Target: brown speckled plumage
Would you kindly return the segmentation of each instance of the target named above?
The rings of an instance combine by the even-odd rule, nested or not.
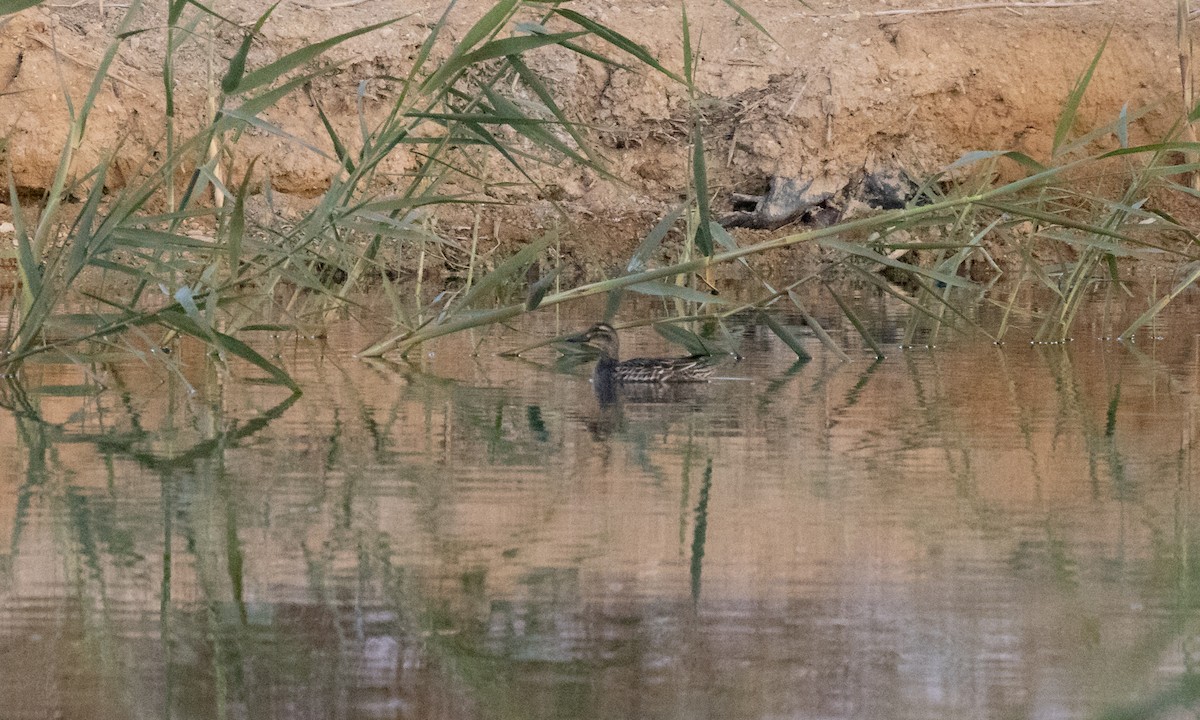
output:
[[[619,361],[619,342],[615,329],[604,323],[595,324],[585,332],[572,338],[571,342],[584,342],[596,348],[600,354],[594,373],[595,381],[633,383],[682,383],[707,381],[714,371],[710,356],[693,356],[674,358],[637,358],[624,361]]]

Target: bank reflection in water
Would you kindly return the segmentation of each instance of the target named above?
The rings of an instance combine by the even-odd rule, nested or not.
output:
[[[1195,602],[1195,502],[1191,495],[1196,375],[1186,342],[1143,351],[1090,340],[1065,347],[1007,348],[971,342],[949,350],[900,352],[885,362],[843,364],[820,353],[804,365],[764,338],[754,338],[738,378],[661,393],[638,391],[601,406],[585,376],[500,359],[471,359],[467,339],[445,341],[423,368],[357,363],[313,344],[287,356],[305,394],[207,372],[204,355],[181,349],[181,375],[149,369],[36,365],[5,388],[0,479],[0,690],[13,717],[181,718],[478,717],[1083,717],[1142,698],[1170,698],[1191,662],[1187,619]]]

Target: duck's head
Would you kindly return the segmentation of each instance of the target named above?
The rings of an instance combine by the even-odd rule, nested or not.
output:
[[[619,355],[619,343],[616,331],[612,326],[605,323],[597,323],[581,334],[570,337],[566,341],[577,343],[585,343],[597,348],[603,357],[607,357],[616,360]]]

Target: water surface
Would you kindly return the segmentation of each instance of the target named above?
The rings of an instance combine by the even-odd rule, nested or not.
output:
[[[3,392],[0,481],[0,688],[5,718],[1075,718],[1172,698],[1195,667],[1199,503],[1192,497],[1200,351],[1186,298],[1136,346],[1110,340],[1103,314],[1081,323],[1074,342],[1052,346],[964,338],[936,348],[898,348],[878,364],[858,348],[844,364],[811,339],[812,362],[801,363],[764,328],[750,329],[724,380],[667,392],[632,392],[610,407],[596,402],[584,367],[565,373],[546,351],[516,361],[491,353],[588,323],[589,318],[543,319],[506,336],[468,334],[435,343],[407,364],[361,362],[349,356],[372,338],[346,327],[325,340],[262,337],[305,388],[301,396],[259,381],[252,367],[221,368],[195,346],[180,345],[169,359],[81,367],[49,360],[28,366]],[[652,332],[627,333],[628,354],[671,352]]]

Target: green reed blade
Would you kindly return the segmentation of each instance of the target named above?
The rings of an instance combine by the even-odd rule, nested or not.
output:
[[[612,321],[616,316],[620,308],[624,295],[624,290],[619,288],[609,291],[606,295],[606,299],[605,310],[603,318],[606,322]]]
[[[517,55],[550,45],[557,45],[586,34],[581,31],[575,31],[546,35],[518,36],[490,41],[476,50],[448,60],[421,84],[421,90],[427,92],[448,82],[458,73],[475,64],[490,60],[513,55]]]
[[[189,335],[243,360],[265,371],[276,383],[283,385],[296,392],[300,392],[300,388],[290,376],[280,367],[273,364],[249,346],[234,337],[201,325],[184,313],[168,308],[150,316],[156,321],[185,335]]]
[[[848,362],[852,360],[826,331],[816,318],[812,316],[794,291],[788,290],[787,295],[804,319],[807,326],[811,328],[822,344],[844,362]]]
[[[685,203],[678,203],[669,209],[649,233],[631,256],[626,268],[627,273],[639,272],[645,268],[649,260],[659,249],[666,236],[682,214],[686,207]]]
[[[798,360],[805,362],[811,360],[811,356],[806,350],[801,342],[768,311],[760,311],[759,316],[772,332],[784,342],[797,356]]]
[[[1129,123],[1136,121],[1156,110],[1160,110],[1162,102],[1156,100],[1129,113],[1127,104],[1123,105],[1117,119],[1085,134],[1065,145],[1060,150],[1059,155],[1066,155],[1085,148],[1090,144],[1111,135],[1117,138],[1119,147],[1123,149],[1128,148],[1128,129]]]
[[[844,300],[827,283],[823,285],[826,290],[836,302],[846,318],[850,321],[863,340],[871,349],[875,354],[876,358],[881,360],[885,358],[885,355],[877,342],[867,330],[864,324],[858,317]]]
[[[350,154],[323,108],[323,104],[312,91],[310,86],[305,86],[306,93],[317,112],[327,135],[334,149],[335,155],[344,169],[350,173],[354,172],[354,161]]]
[[[377,30],[397,22],[400,18],[393,18],[382,22],[353,30],[301,48],[263,67],[244,75],[238,83],[227,94],[243,94],[260,87],[274,82],[291,71],[314,60],[332,48],[348,40]]]
[[[697,209],[699,215],[695,231],[694,243],[703,255],[712,256],[714,252],[714,243],[711,226],[711,212],[708,194],[707,174],[705,162],[705,154],[700,120],[698,115],[693,123],[692,179]]]
[[[846,254],[860,257],[882,265],[908,273],[923,275],[935,281],[954,287],[968,288],[975,287],[973,282],[953,275],[897,261],[863,246],[834,239],[823,239],[818,241],[819,245],[842,252]]]
[[[726,352],[707,342],[697,334],[673,324],[667,323],[656,323],[652,326],[658,334],[669,341],[686,349],[690,354],[708,356],[719,354]]]
[[[588,166],[610,179],[615,179],[603,165],[602,159],[596,155],[577,128],[577,124],[569,120],[566,115],[558,105],[552,94],[538,75],[531,70],[518,55],[508,56],[508,61],[518,74],[525,86],[532,90],[542,104],[553,116],[561,128],[571,136],[577,146],[588,159]]]
[[[22,10],[37,6],[43,2],[43,0],[0,0],[0,16],[9,14],[13,14]]]
[[[546,126],[551,124],[558,125],[557,121],[539,120],[523,115],[518,107],[505,97],[489,89],[484,89],[485,95],[499,114],[498,119],[488,122],[499,122],[508,126],[529,139],[538,147],[549,148],[579,165],[599,172],[603,172],[589,160],[574,150],[548,130]]]
[[[681,84],[687,84],[681,77],[665,68],[658,61],[646,48],[623,35],[575,11],[562,8],[557,8],[553,11],[558,15],[582,27],[610,44],[635,58],[641,63],[654,69],[675,81]]]
[[[233,210],[226,228],[226,247],[227,277],[226,282],[233,282],[239,276],[243,242],[245,235],[246,220],[245,205],[246,199],[249,193],[253,170],[258,158],[254,158],[249,165],[237,193]]]
[[[32,239],[29,235],[25,223],[24,210],[17,190],[12,172],[11,163],[6,166],[9,188],[9,201],[16,238],[17,248],[18,271],[22,286],[22,304],[24,308],[30,307],[35,297],[41,293],[42,277],[40,266],[32,247]]]
[[[276,1],[260,16],[251,30],[244,33],[242,42],[238,49],[230,59],[227,70],[221,81],[220,85],[223,93],[228,94],[233,93],[241,82],[245,73],[246,60],[255,38],[266,21],[278,6],[280,0]]]
[[[1200,262],[1194,262],[1184,268],[1185,273],[1183,278],[1165,295],[1157,300],[1150,308],[1141,315],[1120,335],[1120,340],[1129,341],[1139,329],[1149,322],[1156,316],[1172,301],[1185,290],[1192,286],[1200,277]]]
[[[1058,156],[1070,131],[1076,120],[1078,109],[1084,95],[1090,83],[1094,72],[1101,58],[1111,34],[1111,27],[1095,54],[1089,67],[1077,81],[1075,86],[1069,94],[1064,106],[1055,130],[1051,151],[1052,156]]]
[[[492,292],[524,270],[557,238],[557,233],[552,230],[516,252],[492,271],[483,276],[456,305],[456,309],[467,309],[472,307],[479,299]]]
[[[462,39],[451,53],[450,58],[460,57],[468,53],[477,44],[499,31],[502,27],[512,16],[519,4],[519,0],[501,0],[493,5],[464,35]]]
[[[676,298],[690,302],[709,304],[728,304],[725,299],[707,292],[701,291],[685,286],[668,283],[650,281],[629,285],[626,289],[633,292],[651,296]]]
[[[778,45],[778,40],[768,32],[766,28],[751,14],[740,5],[733,0],[722,0],[739,15],[748,22]]]
[[[562,271],[562,266],[558,266],[549,273],[537,281],[530,287],[525,306],[527,312],[535,310],[539,305]]]

